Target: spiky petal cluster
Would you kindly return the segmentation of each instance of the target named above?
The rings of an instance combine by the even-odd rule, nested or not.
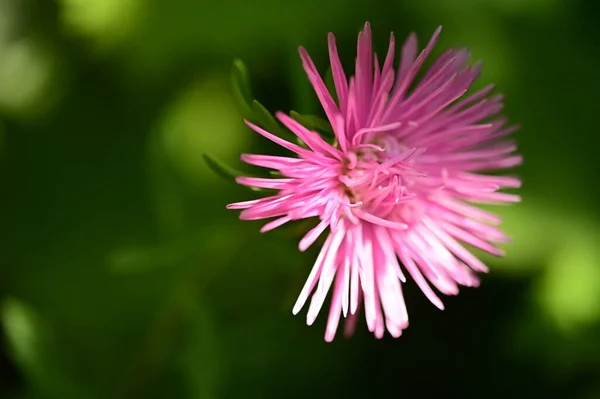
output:
[[[336,102],[327,88],[306,51],[299,48],[304,68],[335,134],[333,145],[285,114],[277,113],[277,118],[307,146],[302,146],[282,139],[250,123],[252,129],[293,153],[294,157],[262,155],[241,155],[246,163],[278,171],[282,178],[238,178],[239,184],[277,190],[277,195],[229,205],[228,209],[242,209],[241,220],[273,219],[262,228],[263,233],[294,220],[316,217],[321,221],[300,240],[299,248],[303,252],[328,229],[327,237],[293,311],[296,315],[313,292],[306,321],[309,325],[314,322],[332,285],[333,291],[325,339],[333,340],[341,315],[348,318],[351,331],[359,308],[363,303],[368,329],[381,338],[386,328],[396,338],[408,325],[408,316],[401,285],[409,275],[434,305],[443,310],[443,304],[429,284],[445,295],[457,294],[460,286],[477,286],[479,281],[474,272],[487,272],[487,267],[462,245],[468,244],[495,255],[503,255],[496,245],[508,239],[499,229],[500,217],[475,207],[473,203],[507,204],[519,201],[519,196],[498,190],[520,187],[520,180],[514,177],[485,175],[486,171],[510,168],[522,163],[513,142],[504,140],[515,128],[506,126],[506,119],[495,117],[502,107],[502,96],[490,96],[491,86],[469,95],[464,95],[480,72],[480,65],[465,66],[470,53],[464,49],[450,49],[441,55],[417,83],[414,79],[436,43],[441,28],[437,30],[423,51],[419,54],[416,36],[412,34],[403,45],[399,67],[394,68],[395,38],[391,35],[388,52],[382,67],[372,50],[370,26],[368,22],[358,38],[355,75],[348,78],[342,68],[333,35],[329,34],[329,53],[335,86]]]

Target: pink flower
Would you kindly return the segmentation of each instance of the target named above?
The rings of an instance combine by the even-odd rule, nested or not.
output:
[[[492,85],[465,97],[466,92],[480,73],[480,65],[465,66],[469,53],[464,49],[450,49],[441,55],[417,83],[414,79],[437,41],[441,28],[437,29],[424,50],[419,55],[416,36],[412,33],[403,46],[400,64],[394,72],[395,38],[391,34],[388,52],[382,68],[372,50],[370,24],[359,35],[354,77],[347,77],[340,63],[333,34],[328,35],[329,53],[338,102],[334,101],[305,49],[300,48],[301,61],[335,134],[333,145],[283,113],[276,113],[277,118],[307,146],[302,146],[284,140],[250,123],[253,130],[290,151],[296,156],[241,155],[246,163],[278,171],[282,177],[272,178],[239,177],[238,182],[243,185],[278,190],[275,196],[228,205],[228,209],[243,209],[240,218],[244,220],[271,219],[260,231],[266,232],[294,220],[317,217],[321,221],[300,240],[299,249],[304,251],[329,229],[323,246],[293,310],[296,315],[313,292],[306,320],[309,325],[314,322],[332,285],[333,291],[325,336],[328,342],[334,338],[341,315],[348,318],[348,333],[353,331],[359,307],[363,302],[368,329],[381,339],[386,329],[395,338],[409,325],[402,287],[408,273],[432,304],[441,309],[445,307],[430,285],[445,295],[458,295],[459,286],[476,286],[480,283],[475,272],[487,272],[488,268],[462,245],[467,244],[498,256],[504,254],[495,244],[509,242],[497,225],[502,221],[498,216],[475,207],[473,203],[507,204],[520,201],[520,196],[499,191],[504,188],[517,188],[522,184],[518,178],[483,174],[487,171],[514,167],[522,162],[513,142],[503,140],[517,128],[506,126],[506,119],[494,117],[502,108],[502,96],[490,96]]]

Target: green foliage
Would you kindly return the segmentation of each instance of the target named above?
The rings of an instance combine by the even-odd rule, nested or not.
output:
[[[291,133],[281,127],[277,122],[271,113],[261,104],[256,100],[252,100],[252,109],[253,113],[249,116],[249,120],[255,123],[264,128],[268,131],[276,135],[281,136],[285,138],[289,138],[293,137]]]
[[[254,98],[249,79],[249,74],[245,64],[238,59],[233,62],[231,78],[234,94],[241,111],[245,118],[251,122],[256,124],[271,133],[290,141],[295,142],[302,146],[307,147],[299,138],[280,125],[269,111],[259,102]],[[313,115],[302,115],[295,111],[291,111],[292,118],[299,122],[309,129],[332,136],[333,132],[329,123],[320,117]],[[240,176],[249,175],[238,171],[213,157],[207,154],[202,154],[203,157],[209,167],[218,175],[226,180],[235,182],[235,178]],[[264,191],[266,190],[252,187],[250,188],[255,191]]]
[[[318,116],[312,115],[302,115],[295,111],[291,111],[290,116],[297,121],[307,128],[316,131],[320,133],[325,133],[331,136],[333,135],[333,131],[331,125],[327,121],[322,118]]]
[[[232,79],[233,91],[241,110],[243,116],[251,122],[265,129],[271,133],[291,141],[295,141],[295,136],[290,132],[285,129],[277,122],[273,116],[259,101],[255,99],[252,91],[247,68],[241,60],[235,60],[233,64],[232,73]]]
[[[248,115],[252,113],[252,108],[251,104],[254,99],[251,88],[248,70],[242,60],[236,59],[233,63],[231,76],[233,92],[244,115]]]
[[[207,154],[201,154],[209,167],[217,174],[226,180],[235,182],[235,178],[246,175],[242,172],[240,172],[226,165]]]
[[[572,398],[597,397],[600,354],[598,221],[600,197],[595,177],[600,173],[595,95],[600,91],[594,2],[494,1],[388,2],[385,7],[370,2],[308,0],[300,5],[270,0],[217,2],[190,0],[58,0],[2,0],[0,4],[0,274],[0,399],[91,399],[384,397],[405,397]],[[314,220],[295,221],[267,234],[258,233],[263,221],[242,222],[224,204],[258,197],[230,183],[239,175],[252,175],[236,165],[239,153],[277,153],[277,147],[243,127],[244,118],[290,141],[298,141],[264,105],[294,110],[291,117],[331,142],[332,136],[297,56],[296,46],[306,45],[320,71],[327,65],[327,30],[335,31],[343,65],[353,66],[357,30],[367,18],[372,22],[375,48],[380,57],[386,51],[389,30],[395,30],[398,47],[409,31],[417,31],[421,48],[436,25],[445,25],[436,53],[465,44],[484,65],[480,86],[493,81],[506,96],[506,116],[525,127],[515,136],[527,162],[517,173],[524,176],[523,203],[505,208],[489,207],[506,220],[502,227],[514,238],[504,259],[484,258],[491,270],[478,290],[464,288],[457,297],[445,297],[446,312],[436,312],[410,280],[403,288],[412,324],[399,340],[376,340],[367,332],[362,312],[356,335],[350,341],[339,336],[331,346],[322,342],[328,303],[312,328],[305,325],[305,312],[293,318],[291,309],[317,256],[320,242],[301,254],[297,248],[298,238],[318,222]],[[229,72],[229,62],[236,56],[248,61],[252,74],[237,60]],[[335,98],[332,74],[328,70],[323,79]],[[253,75],[264,85],[250,85]],[[433,364],[452,365],[438,371]]]

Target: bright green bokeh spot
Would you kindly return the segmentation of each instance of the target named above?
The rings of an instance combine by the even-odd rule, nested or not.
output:
[[[135,27],[141,13],[145,9],[141,5],[144,3],[140,0],[59,0],[62,5],[61,14],[62,22],[69,28],[78,33],[89,36],[103,44],[113,43],[123,39],[129,35]]]
[[[552,213],[548,212],[542,201],[528,198],[522,203],[506,206],[495,206],[483,205],[480,207],[503,218],[503,222],[499,227],[513,240],[508,244],[501,247],[506,251],[506,256],[501,258],[495,257],[477,249],[473,249],[474,253],[487,263],[501,266],[496,271],[514,274],[524,274],[529,273],[535,268],[545,265],[551,253],[548,248],[554,248],[562,240],[561,231],[562,222],[567,216],[556,212]]]
[[[40,44],[30,39],[25,38],[15,41],[0,41],[0,51],[2,58],[0,65],[0,108],[12,114],[25,115],[42,112],[48,109],[53,103],[56,93],[56,63],[53,55]]]
[[[22,371],[35,391],[41,392],[52,397],[75,397],[83,399],[90,397],[81,386],[77,379],[66,366],[61,349],[57,345],[56,337],[48,321],[33,308],[19,300],[10,298],[4,301],[0,309],[0,317],[7,340],[9,352],[11,356]]]
[[[21,365],[34,365],[36,361],[37,349],[39,345],[40,341],[39,320],[31,309],[17,300],[12,299],[7,301],[3,304],[1,317],[5,332],[10,343],[13,355]]]
[[[19,27],[22,23],[21,10],[19,6],[21,0],[0,0],[0,37],[4,40],[15,32]]]
[[[566,331],[571,331],[595,323],[600,317],[600,248],[598,244],[600,240],[600,233],[587,230],[582,226],[578,230],[572,229],[570,238],[552,257],[546,270],[538,285],[536,295],[540,304],[555,321],[559,327]]]
[[[235,102],[230,92],[229,82],[225,76],[213,76],[194,83],[184,90],[166,111],[161,123],[162,140],[169,158],[176,168],[186,177],[192,181],[202,185],[208,182],[220,182],[220,178],[207,166],[202,154],[208,154],[229,164],[238,163],[239,155],[251,134],[244,126]]]

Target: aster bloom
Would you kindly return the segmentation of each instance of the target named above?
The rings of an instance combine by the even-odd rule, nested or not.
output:
[[[502,96],[491,96],[492,85],[469,95],[464,95],[480,72],[480,64],[468,66],[469,51],[462,48],[446,50],[432,65],[418,82],[414,80],[435,45],[441,30],[437,29],[423,51],[419,54],[416,36],[412,33],[402,47],[399,65],[395,70],[395,37],[391,34],[387,55],[382,67],[373,51],[369,23],[359,34],[354,76],[347,77],[341,65],[333,33],[327,37],[336,99],[330,93],[305,49],[299,50],[303,66],[335,134],[333,145],[286,114],[276,113],[277,119],[306,145],[301,145],[285,140],[247,121],[253,130],[289,151],[292,156],[242,154],[243,162],[279,172],[276,178],[238,177],[238,184],[276,190],[276,194],[264,198],[231,204],[227,208],[242,210],[240,218],[244,220],[272,219],[260,231],[265,232],[296,220],[318,217],[316,224],[299,242],[299,250],[306,251],[322,234],[327,236],[293,310],[296,315],[312,293],[307,315],[309,326],[314,322],[332,286],[332,296],[325,336],[326,341],[333,340],[342,314],[347,320],[348,333],[353,331],[359,309],[363,304],[367,327],[380,339],[386,330],[397,338],[408,325],[408,316],[401,285],[408,274],[431,302],[441,310],[445,307],[432,287],[446,295],[458,294],[460,286],[478,286],[477,272],[487,272],[488,268],[466,248],[465,243],[499,257],[504,253],[496,246],[509,240],[498,227],[500,217],[476,207],[477,203],[507,204],[520,201],[519,196],[499,191],[505,188],[518,188],[521,183],[519,178],[484,174],[488,171],[510,168],[521,163],[515,144],[505,138],[517,129],[497,115],[502,108]]]

